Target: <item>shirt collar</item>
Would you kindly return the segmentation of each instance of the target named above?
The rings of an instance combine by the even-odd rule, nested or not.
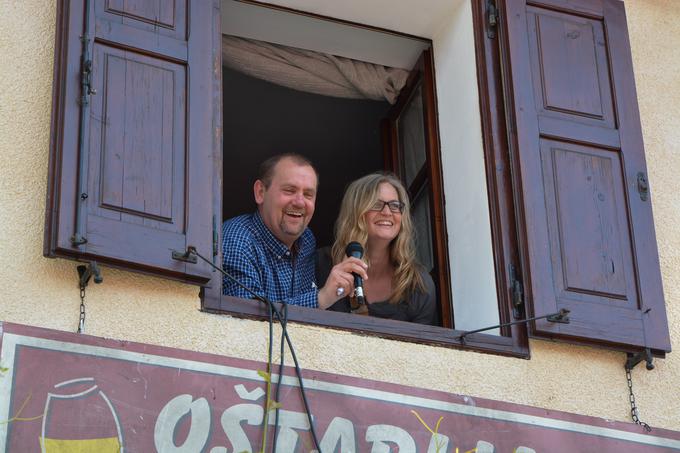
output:
[[[279,257],[285,256],[289,257],[291,251],[286,245],[273,235],[273,234],[264,223],[258,210],[253,216],[253,223],[255,230],[263,242],[269,250]],[[305,228],[301,237],[297,239],[292,248],[298,247],[298,255],[303,254],[309,246],[310,240],[313,242],[313,237],[309,228]]]

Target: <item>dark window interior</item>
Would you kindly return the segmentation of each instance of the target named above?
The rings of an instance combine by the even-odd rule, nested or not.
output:
[[[224,180],[223,215],[225,219],[255,210],[252,188],[260,162],[270,156],[284,152],[296,152],[312,159],[320,174],[320,184],[315,213],[310,225],[319,246],[331,245],[333,240],[333,228],[345,187],[349,182],[370,172],[383,169],[384,165],[380,131],[380,121],[391,107],[388,102],[337,98],[302,92],[250,77],[223,67],[224,131]]]

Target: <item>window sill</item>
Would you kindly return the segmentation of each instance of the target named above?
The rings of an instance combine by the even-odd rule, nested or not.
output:
[[[488,353],[521,358],[530,358],[526,330],[512,330],[516,338],[483,334],[473,334],[467,337],[461,342],[457,337],[464,332],[441,327],[356,315],[348,313],[332,312],[294,306],[288,306],[288,317],[289,321],[305,324],[351,331],[356,333],[394,340]],[[211,313],[229,314],[236,317],[260,320],[267,320],[269,316],[266,306],[259,301],[216,295],[209,290],[203,292],[202,303],[202,310]]]

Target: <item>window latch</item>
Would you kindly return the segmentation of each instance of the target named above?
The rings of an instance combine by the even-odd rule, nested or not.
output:
[[[487,28],[487,37],[490,39],[496,39],[496,30],[498,23],[498,9],[494,1],[495,0],[487,0]]]
[[[213,258],[217,256],[219,252],[219,249],[218,244],[219,240],[217,228],[217,219],[216,215],[213,215],[212,220],[212,228],[213,226],[212,238]]]
[[[524,301],[523,286],[521,282],[518,277],[516,268],[513,264],[510,269],[510,280],[511,288],[510,286],[512,304],[513,306],[513,315],[515,319],[521,319],[523,310]]]

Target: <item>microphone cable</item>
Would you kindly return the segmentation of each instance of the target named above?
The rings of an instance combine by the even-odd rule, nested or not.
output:
[[[318,439],[306,394],[301,371],[294,347],[287,331],[287,303],[281,302],[286,315],[282,315],[274,303],[265,297],[256,293],[230,274],[225,271],[200,254],[194,246],[188,246],[186,253],[195,255],[226,277],[232,282],[250,294],[257,300],[267,305],[270,311],[269,322],[270,333],[269,340],[269,354],[268,359],[270,365],[272,360],[273,338],[273,315],[275,315],[281,325],[282,331],[282,339],[281,350],[283,351],[283,338],[284,338],[290,350],[299,384],[302,398],[305,410],[308,420],[315,447],[321,453],[320,445]],[[277,386],[279,386],[283,377],[280,372]],[[265,411],[269,411],[268,400],[265,404]],[[273,445],[273,452],[277,451],[275,442]],[[283,362],[283,353],[281,355],[281,362]],[[278,427],[278,424],[275,427],[275,434]],[[281,365],[279,370],[283,371]],[[270,382],[271,380],[271,370],[270,372]],[[269,427],[265,426],[265,430]],[[278,416],[276,422],[278,423]]]
[[[279,378],[276,385],[274,400],[278,403],[279,401],[280,390],[283,372],[284,362],[284,358],[285,346],[284,337],[282,334],[281,338],[280,347]],[[284,324],[287,323],[287,311],[288,303],[282,302],[281,310]],[[278,430],[275,429],[273,435],[272,441],[274,446],[273,449],[273,453],[277,452],[276,451],[276,445],[278,434]],[[275,426],[278,426],[279,422],[279,417],[280,413],[278,405],[275,411]],[[316,449],[319,449],[318,444]]]

